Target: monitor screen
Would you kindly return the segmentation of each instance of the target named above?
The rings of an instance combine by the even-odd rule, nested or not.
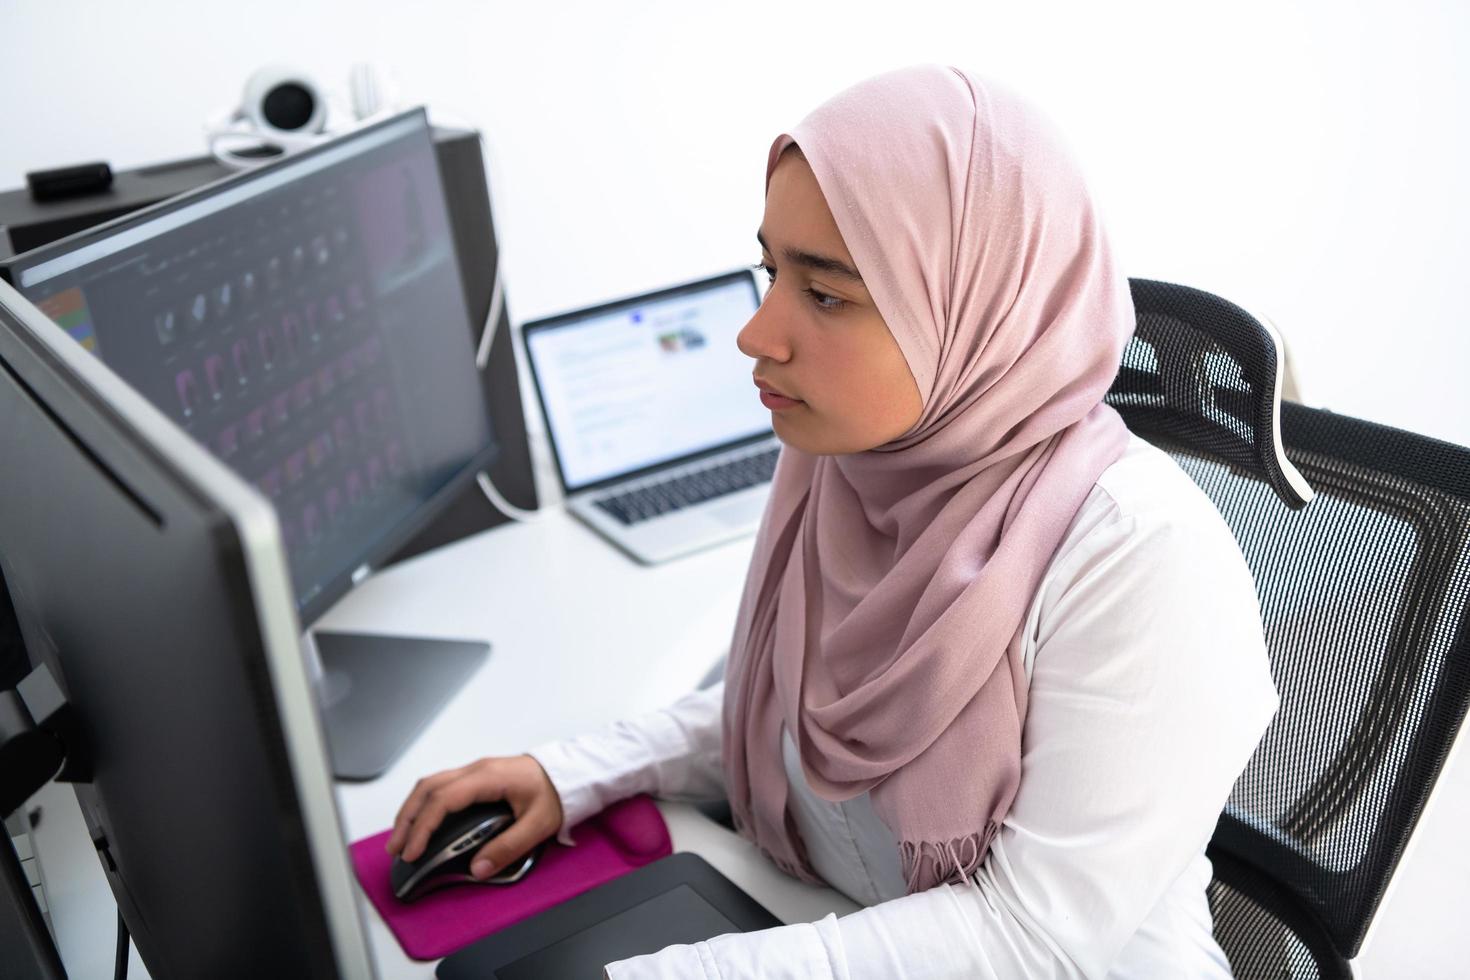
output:
[[[753,394],[750,359],[737,349],[736,336],[756,310],[760,300],[751,273],[745,272],[526,325],[525,339],[563,478],[568,492],[740,439],[770,433],[770,414]]]
[[[8,274],[26,297],[272,501],[283,529],[298,608],[308,622],[348,586],[355,569],[385,556],[423,522],[425,505],[455,480],[485,465],[495,446],[471,347],[471,330],[439,172],[425,114],[416,109],[294,157],[233,177],[13,261]]]

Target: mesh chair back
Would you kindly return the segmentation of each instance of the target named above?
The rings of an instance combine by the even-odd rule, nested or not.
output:
[[[1466,713],[1470,676],[1470,450],[1394,429],[1289,403],[1268,414],[1260,406],[1260,349],[1272,338],[1242,310],[1208,294],[1160,283],[1135,283],[1140,326],[1110,400],[1138,433],[1167,449],[1214,501],[1238,539],[1255,579],[1281,708],[1230,796],[1210,849],[1217,876],[1210,892],[1218,939],[1241,977],[1343,975],[1360,944]],[[1285,457],[1262,449],[1278,439]],[[1249,435],[1235,423],[1251,419]]]
[[[1131,279],[1130,283],[1136,316],[1135,334],[1124,352],[1120,371],[1106,397],[1132,430],[1146,437],[1156,434],[1181,442],[1199,452],[1258,475],[1291,507],[1301,507],[1312,498],[1312,491],[1284,455],[1279,437],[1280,388],[1284,373],[1279,340],[1271,329],[1234,304],[1204,291],[1158,281]]]

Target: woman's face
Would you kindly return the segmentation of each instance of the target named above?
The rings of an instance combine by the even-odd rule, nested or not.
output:
[[[805,157],[793,150],[783,153],[770,179],[762,225],[757,235],[762,248],[762,264],[772,283],[760,307],[736,339],[739,350],[756,360],[754,376],[762,400],[771,411],[774,431],[784,443],[814,454],[860,453],[894,440],[912,428],[922,409],[922,398],[901,351],[865,287]]]

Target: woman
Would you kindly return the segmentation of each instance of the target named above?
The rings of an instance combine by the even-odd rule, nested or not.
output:
[[[1223,977],[1230,971],[1211,934],[1204,849],[1231,788],[1276,709],[1252,581],[1234,539],[1209,501],[1167,455],[1131,435],[1103,399],[1135,322],[1127,280],[1116,264],[1082,178],[1045,119],[1005,87],[957,70],[927,65],[877,76],[839,94],[771,145],[760,243],[772,288],[739,337],[784,448],[750,568],[724,682],[650,716],[511,759],[490,759],[422,780],[400,812],[389,848],[412,860],[446,811],[504,796],[519,816],[513,829],[487,847],[482,875],[615,800],[641,791],[678,799],[728,795],[738,830],[788,873],[829,884],[866,907],[851,915],[682,946],[608,966],[611,977]]]

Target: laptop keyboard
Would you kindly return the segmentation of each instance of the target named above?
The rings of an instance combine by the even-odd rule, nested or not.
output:
[[[769,481],[772,476],[781,447],[775,446],[766,451],[718,463],[708,468],[685,473],[675,477],[596,499],[593,503],[627,526]]]

